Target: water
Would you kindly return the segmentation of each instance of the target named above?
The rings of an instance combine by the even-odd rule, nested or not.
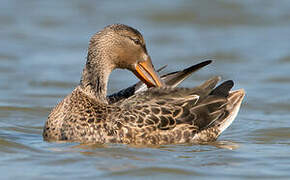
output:
[[[290,76],[290,2],[286,0],[273,1],[267,0],[255,0],[233,1],[229,0],[209,1],[181,1],[177,2],[161,1],[149,1],[145,4],[134,1],[119,2],[115,1],[69,1],[61,0],[39,1],[1,0],[0,5],[0,167],[1,179],[94,179],[98,178],[109,179],[174,179],[179,178],[186,179],[289,179],[290,148]],[[206,59],[215,59],[214,63],[200,71],[193,77],[184,82],[182,86],[192,87],[214,75],[221,75],[225,79],[232,79],[236,82],[235,88],[244,88],[247,94],[238,116],[230,128],[215,143],[200,145],[177,145],[137,147],[125,145],[89,145],[74,143],[50,143],[44,142],[41,135],[43,125],[52,107],[77,85],[85,60],[87,45],[91,35],[105,26],[115,22],[128,24],[140,30],[145,38],[148,50],[156,67],[168,64],[168,68],[164,72],[175,71]],[[130,73],[125,71],[115,71],[110,78],[109,93],[114,92],[136,82],[136,78]]]

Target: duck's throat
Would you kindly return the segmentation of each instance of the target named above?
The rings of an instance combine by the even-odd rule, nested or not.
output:
[[[93,63],[92,64],[90,60],[88,60],[84,69],[80,83],[81,88],[87,93],[94,96],[99,100],[103,102],[106,102],[107,88],[108,79],[110,74],[112,70],[106,64],[100,63]]]

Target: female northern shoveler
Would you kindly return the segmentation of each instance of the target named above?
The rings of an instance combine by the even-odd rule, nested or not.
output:
[[[82,142],[107,143],[161,144],[178,143],[196,143],[216,140],[219,135],[230,125],[235,118],[238,112],[245,93],[244,90],[230,91],[233,85],[233,81],[227,81],[216,87],[220,77],[215,77],[194,88],[176,88],[175,86],[193,71],[209,63],[207,62],[195,67],[188,72],[184,71],[177,72],[164,77],[165,85],[154,69],[146,49],[144,40],[141,34],[136,30],[128,26],[120,24],[115,24],[106,27],[91,38],[88,52],[87,61],[81,79],[80,84],[53,109],[49,116],[44,128],[43,136],[45,140],[52,141],[59,141],[64,140]],[[118,94],[106,97],[108,77],[113,69],[121,68],[130,70],[151,89],[141,88],[140,84],[127,89]]]

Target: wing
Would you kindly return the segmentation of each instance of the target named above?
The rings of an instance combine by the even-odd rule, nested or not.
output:
[[[214,77],[198,87],[194,88],[173,88],[169,87],[157,88],[152,88],[147,91],[139,93],[129,98],[119,102],[116,104],[124,111],[119,114],[118,123],[134,128],[138,128],[140,129],[150,127],[153,129],[165,130],[169,130],[179,125],[187,124],[193,126],[198,130],[201,130],[209,126],[225,115],[225,108],[227,103],[227,99],[224,91],[229,91],[231,82],[227,81],[216,88],[215,87],[220,78],[218,77]]]

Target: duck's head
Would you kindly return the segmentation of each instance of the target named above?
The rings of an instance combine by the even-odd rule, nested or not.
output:
[[[131,71],[141,80],[149,87],[156,86],[158,87],[163,85],[162,81],[152,65],[151,59],[147,52],[145,42],[140,32],[133,28],[122,24],[114,24],[104,28],[104,29],[93,36],[90,41],[87,66],[90,65],[97,66],[101,66],[109,71],[118,68],[127,69]],[[94,57],[98,56],[98,58]]]

